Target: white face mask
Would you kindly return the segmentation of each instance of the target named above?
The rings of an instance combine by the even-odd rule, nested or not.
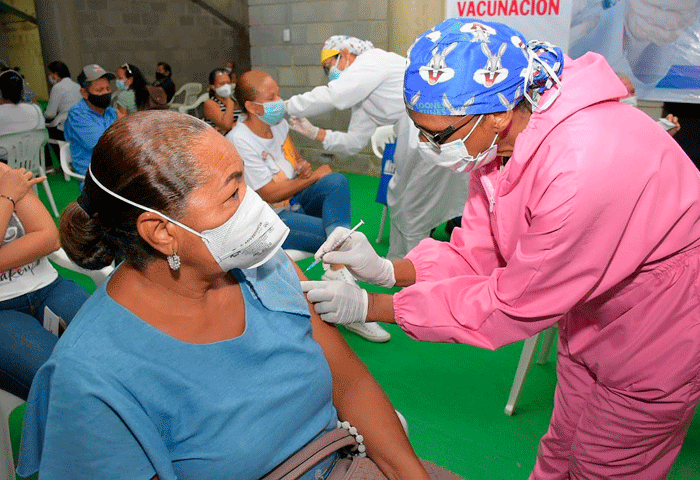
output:
[[[289,229],[267,203],[261,199],[257,193],[250,188],[246,189],[246,194],[235,213],[226,221],[222,225],[200,233],[181,223],[170,218],[159,212],[122,197],[103,186],[95,177],[89,167],[90,175],[97,186],[109,194],[133,206],[156,214],[162,217],[201,238],[212,256],[223,271],[227,272],[235,268],[244,269],[256,268],[269,260],[281,247],[289,233]]]
[[[48,80],[51,85],[54,85],[59,81],[51,75],[48,75]]]
[[[638,105],[638,100],[636,96],[631,96],[624,98],[620,99],[620,102],[625,104],[630,105],[636,108]]]
[[[232,88],[231,84],[225,84],[215,89],[216,94],[222,97],[226,98],[231,96],[232,92]]]
[[[481,115],[466,137],[441,145],[439,151],[428,142],[418,142],[419,150],[423,158],[436,165],[448,168],[455,172],[462,173],[468,173],[475,169],[487,164],[494,160],[497,155],[497,146],[495,143],[498,137],[498,133],[494,138],[491,145],[485,151],[481,152],[475,157],[471,156],[466,147],[465,143],[483,117],[483,115]]]

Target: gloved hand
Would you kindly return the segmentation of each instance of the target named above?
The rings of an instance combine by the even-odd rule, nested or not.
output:
[[[659,45],[674,43],[678,38],[680,30],[691,24],[697,18],[696,13],[698,6],[698,0],[677,0],[673,1],[663,0],[627,0],[625,23],[626,30],[635,38],[640,41],[647,41]]]
[[[330,251],[333,245],[339,240],[346,235],[349,229],[342,227],[337,227],[314,255],[315,259],[321,259],[324,263],[345,265],[356,278],[364,282],[386,287],[392,287],[396,284],[393,263],[377,254],[363,233],[356,231],[335,251]]]
[[[319,127],[314,126],[308,119],[292,116],[289,121],[289,125],[291,129],[315,141],[319,131]]]
[[[338,280],[331,281],[301,281],[302,290],[307,294],[308,300],[314,304],[314,309],[324,321],[337,324],[364,323],[368,312],[368,295],[366,291],[354,285]]]

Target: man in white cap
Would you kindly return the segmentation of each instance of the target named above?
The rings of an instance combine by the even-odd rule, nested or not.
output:
[[[111,96],[111,88],[110,81],[116,78],[114,74],[106,71],[98,65],[92,64],[84,67],[78,77],[78,82],[81,86],[80,92],[84,99],[71,108],[65,123],[64,133],[66,140],[70,142],[73,167],[76,172],[84,175],[90,163],[93,149],[101,136],[117,119],[117,111],[110,106]]]

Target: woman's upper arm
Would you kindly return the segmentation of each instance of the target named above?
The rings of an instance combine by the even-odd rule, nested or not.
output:
[[[307,300],[308,305],[311,316],[312,334],[314,340],[320,344],[330,368],[335,385],[341,378],[346,380],[356,377],[358,372],[367,370],[364,365],[347,343],[338,329],[334,326],[323,321],[315,311],[312,304]],[[308,280],[296,263],[292,261],[300,280]]]
[[[17,204],[15,212],[24,226],[26,233],[43,232],[48,236],[54,237],[58,243],[58,231],[51,215],[38,197],[33,191],[29,191]]]
[[[203,115],[218,126],[222,126],[221,123],[222,112],[218,104],[211,99],[207,99],[202,105]]]

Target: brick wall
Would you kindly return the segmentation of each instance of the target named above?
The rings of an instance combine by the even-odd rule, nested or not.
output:
[[[327,83],[327,79],[320,66],[320,51],[324,41],[332,35],[345,34],[372,41],[377,48],[388,49],[388,1],[358,0],[305,1],[300,0],[248,0],[248,13],[250,29],[251,63],[253,69],[262,70],[270,74],[279,84],[282,98],[288,98],[292,95],[305,92],[318,85]],[[292,132],[294,140],[302,155],[313,164],[330,163],[333,169],[378,175],[380,162],[371,152],[369,148],[357,155],[345,158],[324,152],[319,143]],[[350,115],[349,111],[334,111],[328,114],[318,116],[311,119],[316,125],[336,130],[347,130]],[[289,42],[284,41],[283,32],[289,28]]]
[[[153,80],[157,61],[166,61],[173,68],[173,79],[178,87],[187,82],[194,81],[206,84],[209,71],[224,64],[232,56],[243,69],[249,64],[249,46],[247,40],[247,9],[244,1],[208,1],[210,5],[239,24],[238,28],[232,28],[198,5],[186,0],[157,1],[151,0],[73,0],[80,46],[82,64],[97,63],[112,72],[127,61],[139,67],[148,79]]]

